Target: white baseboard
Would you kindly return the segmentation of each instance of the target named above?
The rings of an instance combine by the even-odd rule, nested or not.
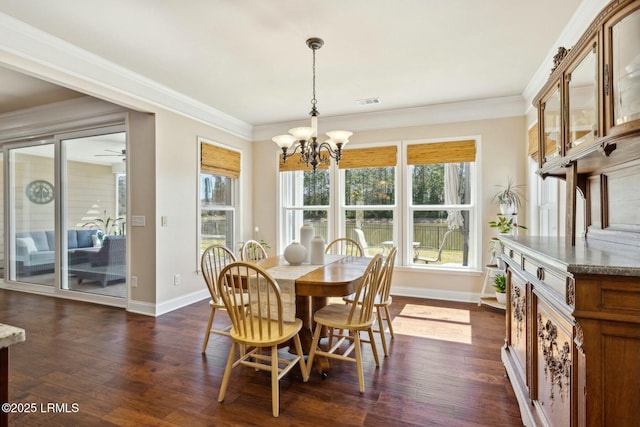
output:
[[[206,289],[202,290],[185,295],[157,304],[139,301],[130,300],[126,310],[134,313],[157,317],[161,315],[200,301],[210,298],[210,295]]]
[[[403,287],[393,286],[392,291],[392,295],[431,299],[452,301],[465,302],[479,302],[479,294],[475,293],[451,291],[432,289],[419,289],[408,287]]]

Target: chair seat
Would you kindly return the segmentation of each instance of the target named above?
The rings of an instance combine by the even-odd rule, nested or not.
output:
[[[349,305],[337,304],[330,304],[317,311],[314,315],[314,322],[333,328],[340,329],[362,330],[366,330],[371,327],[375,320],[373,317],[367,323],[353,323],[349,322],[349,316],[351,309]],[[354,312],[352,318],[355,319],[359,318],[360,307],[357,307]]]
[[[302,327],[302,320],[297,319],[293,322],[283,322],[283,333],[278,335],[278,325],[277,321],[266,322],[265,319],[261,319],[254,317],[247,324],[247,330],[253,331],[254,338],[250,338],[244,337],[237,333],[233,327],[230,331],[230,336],[239,343],[252,346],[261,347],[266,347],[282,343],[291,339],[299,332]],[[260,338],[260,330],[262,330],[262,338]]]

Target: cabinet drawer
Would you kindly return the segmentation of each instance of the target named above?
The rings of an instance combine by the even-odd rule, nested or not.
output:
[[[522,266],[522,254],[514,249],[506,248],[504,250],[505,255],[514,261],[518,266]]]
[[[536,277],[539,281],[544,283],[542,285],[549,289],[560,297],[563,302],[568,303],[567,296],[567,286],[568,280],[573,280],[567,276],[567,275],[544,266],[531,259],[524,257],[523,262],[524,271],[525,271]]]

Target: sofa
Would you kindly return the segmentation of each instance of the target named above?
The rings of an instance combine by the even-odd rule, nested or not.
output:
[[[18,274],[25,275],[42,274],[54,271],[55,253],[55,235],[54,231],[29,231],[16,233],[16,264]],[[97,246],[97,230],[83,229],[77,230],[68,230],[68,260],[69,264],[76,264],[88,261],[88,254],[86,250]]]

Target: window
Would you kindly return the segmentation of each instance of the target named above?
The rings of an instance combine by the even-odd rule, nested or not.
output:
[[[396,212],[396,180],[397,146],[392,146],[381,147],[361,148],[345,150],[339,167],[343,170],[341,177],[343,195],[341,206],[341,225],[340,234],[357,240],[365,250],[365,255],[372,256],[378,253],[384,253],[397,243],[395,224]]]
[[[280,247],[284,247],[299,236],[299,230],[304,222],[310,222],[318,235],[328,241],[337,237],[348,237],[358,241],[365,249],[366,255],[383,254],[393,246],[397,246],[399,264],[425,267],[471,269],[479,266],[479,244],[476,205],[477,201],[476,140],[437,142],[402,142],[380,146],[344,149],[338,169],[332,161],[330,166],[325,164],[315,174],[294,156],[284,163],[280,160],[280,195],[282,211],[280,217]],[[398,151],[404,153],[405,162],[399,163]]]
[[[240,152],[230,150],[203,140],[200,143],[201,158],[200,163],[201,167],[198,186],[199,192],[200,231],[199,248],[199,256],[209,246],[215,244],[221,244],[233,250],[235,242],[235,229],[237,208],[236,203],[237,180],[240,173]]]
[[[408,233],[412,240],[412,264],[435,265],[453,267],[466,267],[475,264],[471,251],[470,239],[474,234],[475,214],[474,197],[475,169],[475,140],[437,142],[407,145],[407,178],[410,193],[408,205]]]
[[[294,155],[284,163],[280,159],[280,168],[281,198],[282,211],[280,229],[280,247],[284,248],[293,241],[300,240],[299,230],[305,223],[309,223],[314,229],[314,235],[322,236],[326,242],[330,236],[329,227],[331,197],[330,186],[331,181],[330,172],[326,164],[319,165],[315,173],[303,163],[299,163],[300,155]]]

